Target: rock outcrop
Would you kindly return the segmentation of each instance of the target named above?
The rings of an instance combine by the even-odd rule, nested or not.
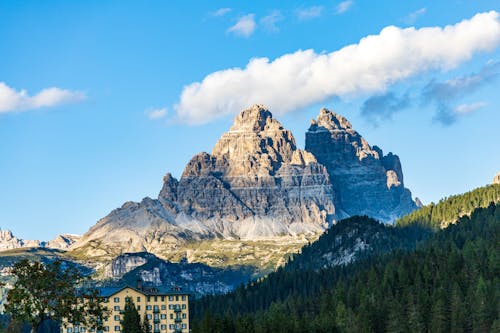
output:
[[[348,215],[365,215],[376,218],[385,222],[392,222],[398,217],[410,212],[416,208],[416,204],[412,199],[410,191],[404,187],[402,168],[398,156],[390,153],[384,156],[382,150],[376,146],[371,147],[365,139],[357,132],[353,128],[347,119],[326,109],[322,109],[317,119],[311,121],[311,125],[306,134],[306,150],[314,155],[319,162],[326,166],[338,200],[334,203]]]
[[[18,238],[9,230],[0,230],[0,251],[10,250],[11,249],[40,247],[64,250],[68,248],[81,237],[76,235],[63,234],[58,236],[52,240],[47,242],[43,241],[35,240],[27,240]]]
[[[496,174],[493,180],[493,184],[500,184],[500,172]]]
[[[172,253],[194,242],[216,239],[247,241],[269,240],[278,237],[301,237],[308,235],[316,237],[334,222],[349,215],[366,214],[388,222],[415,208],[410,192],[404,188],[401,165],[398,157],[390,153],[384,157],[380,148],[370,146],[351,126],[347,120],[324,109],[306,134],[306,150],[298,149],[292,133],[281,125],[263,105],[255,105],[237,115],[230,130],[222,135],[210,153],[204,152],[195,155],[187,164],[179,181],[167,173],[163,180],[163,186],[157,199],[145,198],[140,203],[128,202],[102,219],[85,234],[81,240],[71,247],[74,255],[111,257],[122,253],[146,251],[157,254]]]

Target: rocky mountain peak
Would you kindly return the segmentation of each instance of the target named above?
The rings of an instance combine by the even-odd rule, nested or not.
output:
[[[497,173],[493,180],[493,184],[500,184],[500,172],[498,173]]]
[[[259,104],[255,104],[249,108],[244,110],[238,114],[235,118],[233,125],[230,129],[230,131],[249,131],[253,132],[258,133],[265,130],[266,126],[276,126],[281,127],[281,124],[273,118],[271,112],[263,105]]]
[[[224,133],[215,145],[212,151],[212,156],[218,159],[225,159],[230,166],[230,174],[235,176],[238,175],[251,175],[274,174],[282,163],[290,163],[293,156],[293,152],[297,149],[294,137],[290,131],[285,129],[280,122],[274,119],[270,111],[262,105],[256,104],[237,115],[232,126],[228,132]]]
[[[409,212],[416,207],[408,190],[404,188],[402,167],[398,156],[391,153],[384,155],[379,147],[370,145],[360,134],[353,129],[351,123],[345,118],[327,109],[322,108],[316,120],[312,121],[309,129],[306,133],[306,150],[312,153],[319,163],[323,164],[328,170],[329,175],[340,201],[338,205],[342,207],[348,215],[363,214],[377,218],[383,221],[393,221],[396,217]]]
[[[311,121],[311,126],[309,131],[323,128],[325,129],[332,130],[338,129],[339,130],[352,130],[352,126],[350,122],[344,117],[338,114],[337,114],[326,108],[322,108],[319,114],[317,119]]]

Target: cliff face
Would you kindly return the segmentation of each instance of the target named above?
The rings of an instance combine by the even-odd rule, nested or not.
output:
[[[397,155],[383,155],[380,149],[371,146],[354,130],[346,119],[324,109],[306,134],[306,150],[297,149],[293,134],[281,125],[263,105],[255,105],[237,115],[230,130],[222,135],[210,153],[203,152],[196,155],[188,162],[179,181],[167,173],[163,180],[163,186],[157,199],[146,198],[140,203],[128,202],[102,219],[72,247],[74,254],[84,256],[108,256],[128,252],[147,251],[159,254],[177,253],[190,244],[211,239],[246,241],[259,241],[284,237],[301,238],[305,242],[307,237],[316,237],[335,221],[350,215],[365,214],[388,221],[415,208],[410,192],[404,188],[401,166]]]
[[[414,210],[417,206],[412,199],[410,191],[404,187],[402,168],[398,156],[391,153],[384,156],[382,150],[375,146],[371,147],[365,139],[357,132],[352,127],[348,120],[326,109],[322,109],[317,119],[312,121],[309,129],[306,134],[306,150],[314,155],[320,163],[326,166],[338,200],[335,205],[341,208],[348,215],[365,215],[373,217],[385,222],[392,222],[398,217]]]
[[[195,156],[187,165],[178,186],[178,204],[184,216],[188,216],[209,224],[211,230],[224,237],[234,237],[244,239],[253,239],[283,234],[316,233],[329,225],[336,217],[333,202],[333,192],[327,171],[311,154],[297,148],[293,135],[280,124],[264,107],[256,105],[237,116],[229,132],[223,134],[213,149],[212,154],[202,153]]]
[[[500,184],[500,172],[496,174],[493,180],[493,184]]]

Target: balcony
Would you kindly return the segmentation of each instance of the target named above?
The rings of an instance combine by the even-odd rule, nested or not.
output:
[[[159,318],[155,318],[153,321],[154,324],[159,324],[160,323],[160,319]]]
[[[154,308],[153,311],[153,313],[160,313],[160,309],[158,308]]]
[[[179,307],[181,306],[175,306],[174,309],[175,312],[182,312],[181,308]]]
[[[181,323],[182,322],[182,318],[178,317],[176,317],[174,321],[176,322],[174,323]]]

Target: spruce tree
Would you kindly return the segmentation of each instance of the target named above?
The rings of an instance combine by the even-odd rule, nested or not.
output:
[[[123,315],[122,324],[122,333],[143,333],[140,321],[140,317],[138,312],[131,298],[127,296]]]

